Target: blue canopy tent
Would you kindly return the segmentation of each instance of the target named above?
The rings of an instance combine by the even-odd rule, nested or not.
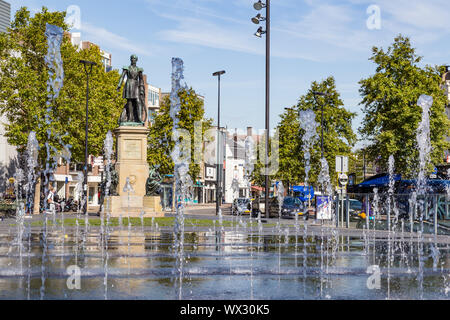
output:
[[[381,174],[370,178],[359,184],[354,186],[349,186],[348,188],[348,192],[351,193],[372,193],[374,188],[388,188],[389,186],[389,175],[387,174]],[[394,175],[394,181],[396,182],[401,181],[402,177],[401,175]]]
[[[450,181],[448,180],[434,179],[430,179],[426,181],[426,185],[428,189],[428,193],[431,193],[442,194],[447,192],[447,188],[450,188]],[[401,188],[400,192],[405,193],[406,193],[410,190],[414,190],[417,184],[417,180],[405,180],[401,181]]]
[[[297,197],[303,202],[305,202],[309,200],[310,199],[312,200],[314,197],[314,188],[311,186],[307,187],[303,186],[293,186],[292,189],[296,197]],[[308,198],[308,195],[310,195],[310,198]]]
[[[359,184],[358,186],[363,187],[381,187],[388,186],[389,184],[389,175],[385,174],[381,175],[378,175]],[[396,182],[401,180],[403,176],[399,175],[394,175],[394,181]]]
[[[357,185],[353,186],[349,186],[348,191],[350,193],[372,193],[374,188],[382,189],[389,187],[389,175],[385,174],[381,174],[373,177]],[[396,184],[396,193],[408,193],[415,188],[417,184],[417,180],[402,180],[402,175],[394,175],[394,180]],[[446,193],[446,188],[450,188],[450,180],[428,179],[426,185],[431,189],[430,191],[434,193]]]

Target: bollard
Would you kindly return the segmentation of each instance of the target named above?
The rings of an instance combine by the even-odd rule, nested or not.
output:
[[[438,233],[438,197],[439,196],[435,195],[435,200],[434,217],[434,234],[437,235]]]
[[[364,197],[366,197],[366,227],[368,231],[369,229],[369,221],[370,209],[370,205],[369,203],[370,199],[370,195],[368,194]]]
[[[387,212],[387,227],[389,233],[391,230],[391,208],[392,204],[393,203],[389,203],[389,206]],[[389,194],[390,200],[392,202],[393,200],[393,199]]]
[[[338,192],[336,195],[336,208],[335,212],[336,218],[336,227],[339,227],[339,220],[340,204],[340,197]]]
[[[447,196],[445,198],[445,213],[446,217],[445,219],[446,219],[450,218],[449,215],[449,203],[448,199],[449,200]]]
[[[349,213],[349,209],[350,201],[349,196],[347,193],[346,206],[346,228],[349,229],[350,227],[350,223],[349,225],[350,220]]]

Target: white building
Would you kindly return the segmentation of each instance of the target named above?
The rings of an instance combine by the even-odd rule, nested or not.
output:
[[[245,135],[239,135],[237,130],[234,131],[236,132],[228,133],[226,138],[225,159],[225,187],[224,198],[226,203],[232,203],[235,198],[242,197],[250,197],[250,191],[244,177],[245,173]],[[239,187],[239,192],[233,188],[233,181],[236,180]]]
[[[159,112],[160,108],[161,94],[162,96],[161,90],[160,88],[153,86],[148,84],[149,85],[146,85],[147,93],[147,97],[148,119],[149,123],[153,123],[156,114]]]
[[[8,179],[14,176],[15,171],[16,167],[16,159],[17,153],[16,148],[10,145],[7,140],[5,136],[5,124],[7,124],[7,120],[5,116],[0,115],[0,192],[3,192],[6,185]],[[6,32],[10,26],[11,8],[10,4],[6,1],[0,0],[0,32]]]
[[[102,56],[102,63],[104,67],[106,72],[108,72],[112,70],[112,55],[109,53],[103,50],[97,45],[88,41],[82,41],[80,32],[75,32],[71,33],[66,31],[65,35],[67,35],[70,39],[71,43],[78,48],[78,50],[88,49],[92,46],[94,46],[99,47],[101,56]]]
[[[6,123],[6,119],[3,115],[0,118],[0,192],[4,192],[8,179],[13,177],[16,170],[17,161],[16,163],[17,152],[15,147],[10,145],[7,141],[7,139],[5,136],[5,128],[4,124]]]

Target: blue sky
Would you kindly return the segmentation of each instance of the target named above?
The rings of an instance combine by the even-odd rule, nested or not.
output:
[[[35,12],[44,5],[53,10],[65,10],[71,5],[78,5],[81,11],[81,29],[82,39],[96,43],[113,55],[113,65],[116,69],[128,64],[130,54],[135,53],[140,57],[139,65],[144,68],[151,84],[160,87],[165,91],[170,91],[171,57],[181,57],[185,64],[185,81],[204,97],[207,116],[216,119],[217,109],[217,80],[211,74],[219,70],[227,70],[222,82],[222,123],[230,128],[264,128],[265,118],[265,40],[253,36],[257,28],[250,20],[257,13],[253,8],[254,0],[129,0],[125,1],[85,0],[8,0],[12,5],[13,14],[21,6],[26,6]],[[271,127],[275,126],[284,108],[295,105],[299,97],[306,93],[312,81],[319,81],[331,75],[335,78],[346,108],[359,114],[353,124],[355,131],[361,123],[362,116],[358,84],[359,80],[374,73],[375,65],[368,61],[373,46],[387,47],[399,33],[409,36],[418,53],[424,57],[424,64],[441,64],[450,63],[450,8],[447,0],[346,0],[272,0],[272,32]],[[377,5],[381,13],[381,29],[369,29],[366,23],[370,15],[366,12],[370,5]]]

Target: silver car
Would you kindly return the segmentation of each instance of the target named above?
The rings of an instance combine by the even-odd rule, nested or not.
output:
[[[242,215],[249,214],[250,216],[251,210],[251,200],[247,198],[239,198],[234,200],[232,206],[231,211],[232,215]]]

